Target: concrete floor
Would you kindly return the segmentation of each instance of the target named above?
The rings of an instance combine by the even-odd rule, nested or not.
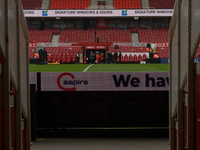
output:
[[[170,141],[169,140],[168,138],[42,138],[36,140],[38,141],[34,141],[31,150],[168,150],[169,148],[170,147],[166,144]]]

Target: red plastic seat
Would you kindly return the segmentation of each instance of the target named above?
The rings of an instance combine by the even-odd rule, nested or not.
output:
[[[128,57],[126,53],[124,57],[124,62],[128,62]]]
[[[130,53],[129,58],[129,62],[133,62],[133,57]]]
[[[138,58],[139,62],[143,61],[142,60],[142,57],[139,53]]]
[[[139,61],[137,60],[137,56],[138,55],[134,54],[134,62],[135,62]]]

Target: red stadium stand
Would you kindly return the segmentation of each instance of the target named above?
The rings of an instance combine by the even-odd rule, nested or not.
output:
[[[23,9],[40,9],[41,7],[42,0],[20,0],[22,1]]]
[[[81,31],[83,30],[63,30],[65,31],[61,31],[60,36],[59,42],[66,42],[66,39],[68,39],[68,42],[76,42],[89,43],[93,43],[95,39],[95,31],[93,30]]]
[[[74,1],[70,0],[51,0],[50,9],[85,9],[89,7],[90,5],[90,0],[83,0],[85,1],[81,0],[72,0]]]
[[[50,43],[52,38],[52,35],[53,31],[51,30],[46,30],[40,31],[33,29],[33,30],[29,28],[29,42],[32,43]]]
[[[114,30],[102,30],[98,29],[100,30],[96,30],[96,35],[100,36],[99,37],[100,42],[105,42],[106,35],[107,37],[108,35],[108,42],[117,42],[130,43],[132,42],[131,38],[131,34],[130,31]]]
[[[170,31],[166,30],[140,30],[138,31],[139,35],[140,42],[149,43],[147,42],[154,43],[163,43],[167,42],[166,43],[168,42],[168,37],[169,39],[168,32]]]
[[[53,32],[55,34],[60,34],[60,28],[45,28],[42,30],[49,30]]]
[[[139,0],[122,0],[124,1],[120,0],[113,0],[113,6],[118,9],[141,9],[141,1]]]
[[[173,9],[174,8],[175,0],[149,0],[150,9],[151,8],[160,9],[166,8],[165,9],[169,8],[167,9]]]

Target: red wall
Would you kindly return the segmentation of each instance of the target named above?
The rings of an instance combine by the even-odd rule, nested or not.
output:
[[[15,150],[15,108],[13,105],[11,108],[10,106],[11,118],[11,148],[13,148],[13,150]]]
[[[0,150],[4,149],[3,148],[3,117],[2,102],[2,77],[0,74]],[[0,54],[0,65],[2,65],[2,58]],[[1,69],[0,71],[1,73]]]
[[[196,101],[195,108],[196,106],[195,111],[195,134],[196,132],[195,137],[195,148],[196,150],[200,150],[200,122],[197,121],[200,119],[200,75],[197,74],[196,77]]]

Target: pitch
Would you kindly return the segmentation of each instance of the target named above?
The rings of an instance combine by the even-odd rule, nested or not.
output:
[[[158,72],[169,71],[169,65],[167,64],[69,64],[51,65],[36,65],[30,64],[29,67],[29,71],[32,72]]]

